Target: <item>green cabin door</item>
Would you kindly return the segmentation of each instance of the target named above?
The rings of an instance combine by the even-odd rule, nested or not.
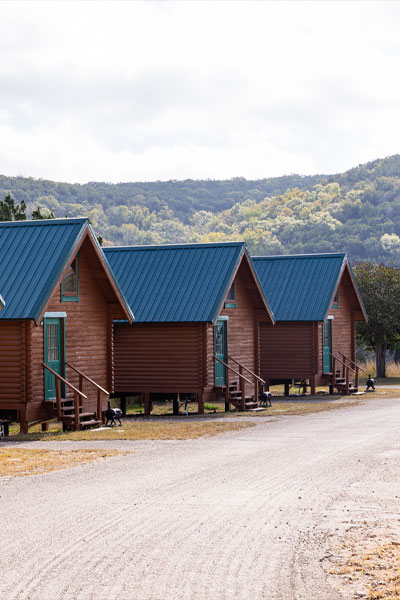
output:
[[[323,326],[323,373],[332,373],[332,355],[331,357],[332,349],[332,319],[327,319]]]
[[[62,345],[64,320],[60,318],[45,318],[44,323],[44,362],[57,373],[63,376],[64,372],[63,365],[63,350]],[[56,398],[55,376],[45,369],[45,400]]]
[[[218,358],[226,363],[227,361],[227,320],[218,320],[214,328],[214,355]],[[216,360],[214,362],[214,386],[223,386],[226,382],[226,367]]]

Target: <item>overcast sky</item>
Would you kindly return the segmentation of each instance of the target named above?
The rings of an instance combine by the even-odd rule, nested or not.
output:
[[[306,174],[339,172],[366,161],[400,152],[400,2],[265,2],[216,1],[148,2],[0,2],[0,173],[74,182],[236,177],[259,178],[294,173]]]

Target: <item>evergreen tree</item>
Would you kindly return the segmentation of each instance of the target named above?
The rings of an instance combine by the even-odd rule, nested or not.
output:
[[[10,193],[8,193],[5,198],[4,201],[0,201],[0,221],[17,221],[26,220],[26,206],[24,201],[22,200],[20,204],[15,205],[15,202]]]

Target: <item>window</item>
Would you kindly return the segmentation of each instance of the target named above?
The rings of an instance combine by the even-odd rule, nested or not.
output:
[[[332,304],[332,308],[336,308],[337,309],[339,307],[338,304],[339,295],[339,291],[337,291],[334,297]]]
[[[66,273],[62,281],[61,286],[61,301],[72,301],[79,302],[79,257],[77,256],[68,268]]]

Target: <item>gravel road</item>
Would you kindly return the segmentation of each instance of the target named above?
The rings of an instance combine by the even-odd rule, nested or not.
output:
[[[363,520],[369,513],[368,498],[373,495],[375,504],[380,494],[382,511],[388,501],[398,508],[400,448],[399,437],[400,401],[385,399],[346,409],[261,423],[257,427],[208,439],[179,442],[106,443],[107,447],[130,449],[130,454],[50,474],[17,479],[2,478],[0,482],[1,529],[0,536],[0,597],[9,600],[159,600],[202,599],[335,600],[345,597],[331,585],[325,564],[331,538],[338,535],[352,516]],[[77,443],[73,447],[95,447],[99,444]],[[382,469],[385,473],[385,486],[380,485]],[[66,448],[69,444],[59,443],[51,447]]]

